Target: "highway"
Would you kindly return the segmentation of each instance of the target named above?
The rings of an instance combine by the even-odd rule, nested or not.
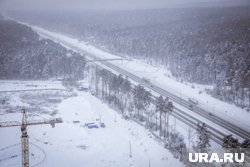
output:
[[[103,61],[97,63],[91,62],[98,65],[105,66],[112,70],[117,72],[122,75],[127,76],[128,78],[149,89],[152,91],[167,97],[174,102],[188,109],[189,113],[176,108],[175,107],[173,114],[176,118],[192,127],[197,127],[197,123],[202,122],[197,118],[193,115],[197,114],[203,118],[202,120],[209,120],[207,122],[213,122],[213,125],[208,124],[204,121],[207,125],[211,134],[211,139],[221,145],[222,144],[222,140],[225,136],[230,134],[223,134],[221,129],[224,129],[230,132],[235,137],[242,140],[246,139],[250,139],[250,133],[247,131],[217,116],[210,113],[210,112],[203,109],[196,105],[193,105],[192,110],[190,110],[190,105],[191,103],[169,92],[158,86],[151,83],[147,82],[140,77],[131,73],[126,70],[119,67],[109,62]],[[92,60],[100,60],[100,57],[94,55],[86,50],[84,50],[79,47],[73,45],[69,42],[60,39],[55,36],[52,36],[43,32],[37,32],[48,38],[57,41],[63,45],[68,47],[85,55],[87,59]],[[213,126],[216,125],[216,129],[215,126]]]
[[[150,83],[146,82],[141,78],[140,77],[135,75],[108,62],[103,62],[103,64],[112,69],[118,72],[123,75],[124,75],[137,82],[143,86],[166,97],[167,97],[174,102],[179,104],[189,109],[190,102],[187,101],[175,95],[170,93],[163,89],[157,86]],[[214,115],[212,115],[207,111],[195,105],[193,105],[193,110],[189,110],[190,113],[194,112],[195,113],[216,124],[226,129],[231,132],[238,137],[242,138],[243,139],[250,139],[250,133],[239,127],[237,127],[231,123],[230,123],[227,121]],[[182,111],[180,110],[176,110],[180,113]],[[193,118],[190,114],[189,116],[192,118]],[[93,54],[92,57],[94,56]]]

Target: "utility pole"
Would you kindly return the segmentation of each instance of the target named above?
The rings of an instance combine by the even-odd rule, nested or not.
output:
[[[131,159],[132,155],[131,142],[129,139],[129,142],[130,154],[129,156]]]
[[[11,127],[20,126],[21,128],[21,134],[22,132],[21,138],[22,156],[22,167],[29,167],[29,143],[28,139],[27,126],[33,125],[50,124],[52,127],[53,128],[55,127],[55,123],[61,123],[63,122],[61,118],[52,119],[50,120],[32,121],[33,122],[27,121],[26,109],[22,109],[22,115],[23,113],[22,119],[22,123],[16,122],[17,121],[4,122],[0,122],[0,128]]]
[[[214,112],[214,106],[218,104],[219,103],[214,103],[212,104],[213,106],[213,114]]]

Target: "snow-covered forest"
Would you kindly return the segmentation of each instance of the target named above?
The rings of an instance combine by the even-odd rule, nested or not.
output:
[[[147,63],[156,65],[161,64],[165,65],[180,82],[185,81],[209,85],[213,85],[213,89],[206,92],[215,97],[242,107],[246,107],[250,105],[250,73],[249,69],[250,59],[250,51],[249,47],[250,37],[250,25],[249,21],[250,15],[250,7],[242,7],[214,8],[195,8],[150,10],[105,12],[88,13],[76,12],[56,12],[51,11],[44,14],[31,14],[23,12],[23,15],[12,13],[13,16],[21,20],[75,36],[79,39],[81,39],[117,55],[140,59],[144,59]]]
[[[206,92],[215,97],[242,107],[246,107],[250,105],[250,73],[249,69],[250,59],[250,51],[249,47],[250,37],[250,27],[249,23],[250,11],[250,7],[232,7],[230,8],[200,8],[151,10],[133,11],[94,13],[68,12],[60,13],[49,12],[46,14],[39,14],[30,16],[29,13],[22,15],[11,14],[19,19],[45,27],[54,30],[66,33],[77,37],[118,55],[135,58],[143,59],[150,64],[164,64],[180,82],[185,81],[209,85],[213,85],[213,89]],[[47,18],[41,20],[39,17]]]
[[[12,2],[0,0],[0,8],[4,9],[0,16],[0,137],[0,166],[15,166],[29,163],[33,166],[49,166],[76,167],[84,165],[91,167],[101,166],[110,167],[182,166],[235,166],[239,165],[246,166],[250,164],[250,132],[250,124],[248,120],[250,111],[250,5],[214,6],[213,7],[187,6],[185,1],[183,5],[161,7],[161,3],[166,5],[164,0],[157,0],[158,7],[138,6],[134,8],[118,8],[112,0],[106,4],[109,8],[91,9],[94,5],[100,6],[99,2],[95,4],[94,0],[84,0],[72,2],[68,0],[42,0],[38,5],[31,0],[24,1],[18,0]],[[246,154],[246,161],[228,164],[223,162],[192,162],[189,157],[190,153],[217,153],[221,156],[226,152],[233,152],[237,150]],[[42,129],[42,124],[49,124],[53,126],[58,125],[53,131],[46,127]],[[124,5],[135,2],[125,0]]]
[[[35,80],[57,78],[66,81],[76,81],[84,79],[84,74],[88,74],[91,93],[107,104],[118,112],[115,121],[119,119],[118,115],[121,114],[123,119],[128,120],[133,120],[141,126],[148,129],[159,141],[165,143],[161,148],[166,148],[171,152],[175,159],[179,159],[183,164],[190,164],[187,159],[188,150],[200,149],[200,143],[196,142],[192,140],[192,148],[188,148],[184,139],[183,135],[176,130],[176,126],[170,125],[169,117],[173,111],[173,104],[169,99],[162,96],[155,97],[150,91],[146,90],[143,86],[132,84],[130,80],[124,76],[115,74],[106,69],[91,65],[85,68],[86,64],[84,56],[70,50],[65,49],[64,47],[50,40],[42,38],[30,28],[24,25],[8,20],[1,19],[0,22],[0,28],[2,33],[0,36],[2,42],[1,49],[1,79],[13,79],[28,80],[25,86],[16,81],[12,81],[23,89],[27,89],[26,86],[30,79]],[[30,111],[34,111],[55,116],[58,112],[55,106],[49,108],[43,107],[48,101],[53,104],[55,102],[56,104],[61,102],[63,98],[61,98],[63,92],[54,94],[50,92],[39,93],[39,88],[37,93],[26,93],[2,94],[1,99],[2,105],[0,109],[2,114],[7,114],[19,109],[19,104],[26,100],[30,103],[25,107]],[[43,87],[37,81],[31,81],[37,84],[28,85],[35,88]],[[19,96],[22,101],[16,104],[12,102],[13,98]],[[64,98],[75,97],[77,94],[67,92]],[[210,142],[207,137],[200,142]],[[60,98],[59,100],[50,99],[50,96]],[[197,139],[204,134],[197,132]],[[210,147],[206,145],[201,149],[206,149]],[[69,82],[62,82],[65,86]],[[9,81],[2,81],[3,88],[4,83]],[[206,131],[204,135],[209,135]],[[48,90],[49,86],[45,84]],[[197,124],[197,130],[200,128]]]
[[[174,164],[182,164],[176,161],[180,160],[185,163],[189,163],[187,160],[187,148],[185,144],[183,136],[174,129],[170,129],[166,121],[171,114],[174,105],[167,99],[160,96],[156,103],[152,103],[153,95],[141,85],[135,86],[127,79],[113,73],[108,70],[93,66],[89,66],[91,74],[87,73],[86,61],[84,56],[70,50],[55,42],[41,37],[30,28],[26,26],[10,20],[4,20],[3,17],[0,21],[0,36],[1,44],[0,51],[1,75],[0,114],[7,117],[1,117],[0,122],[5,121],[11,118],[16,119],[21,105],[23,106],[33,115],[45,117],[52,117],[59,114],[57,106],[72,97],[75,101],[84,100],[83,96],[67,90],[57,81],[50,80],[55,79],[66,81],[78,81],[85,78],[84,74],[91,76],[90,81],[90,87],[92,94],[99,98],[117,111],[118,111],[115,122],[123,120],[132,119],[141,125],[138,127],[148,127],[156,132],[154,138],[158,138],[159,142],[154,142],[159,145],[168,136],[169,140],[168,144],[160,145],[162,155],[165,156],[167,151],[166,148],[172,152],[171,156],[174,154]],[[30,162],[38,164],[44,162],[47,154],[51,156],[52,152],[47,150],[46,146],[48,142],[39,143],[37,139],[34,140],[33,136],[40,136],[40,130],[32,133],[30,140],[36,144],[31,143],[30,147],[32,154]],[[5,152],[5,144],[1,144],[0,155],[1,153],[0,165],[14,166],[20,163],[19,155],[11,155],[20,151],[17,143],[6,148],[13,149],[9,152]],[[59,145],[57,141],[58,136],[65,137],[64,133],[58,133],[50,142]],[[172,161],[162,160],[154,163],[162,165],[173,163]],[[16,134],[18,132],[1,131],[1,134],[10,135]],[[19,137],[10,141],[0,140],[4,143],[11,143],[19,141]],[[40,147],[41,150],[45,149],[46,153],[41,153],[33,147]],[[129,162],[130,166],[137,163],[140,164],[145,162],[135,159],[139,162]],[[67,85],[73,86],[74,82],[62,82],[66,87]],[[119,159],[114,159],[123,165],[127,163],[120,160],[125,157],[124,156]],[[92,99],[88,101],[95,101],[95,105],[104,104],[96,100]],[[71,111],[72,102],[64,107]],[[63,119],[72,121],[73,117],[69,115]],[[82,106],[87,105],[79,101],[76,106]],[[113,133],[113,126],[109,122],[107,124]],[[93,98],[89,93],[85,93],[88,99]],[[75,153],[82,155],[82,151],[75,150]],[[48,129],[44,129],[43,135],[46,135]],[[12,118],[8,114],[15,114]],[[117,154],[121,154],[120,147]],[[105,110],[104,116],[109,113]],[[103,120],[110,119],[113,117],[108,117]],[[119,116],[120,112],[122,115],[121,119]],[[51,166],[50,161],[46,162]],[[72,110],[72,114],[77,111]],[[22,80],[27,81],[18,81],[17,79]],[[64,146],[59,148],[63,150]],[[68,153],[65,150],[61,152]],[[109,155],[106,159],[111,158]],[[77,138],[73,133],[73,137]],[[44,140],[42,136],[40,140]],[[159,148],[155,151],[159,152]],[[105,164],[101,161],[101,165]],[[133,129],[137,126],[132,126]],[[148,155],[153,155],[153,152]],[[32,88],[32,91],[28,91]]]
[[[0,19],[0,79],[47,79],[51,78],[72,79],[80,79],[84,77],[85,61],[85,57],[77,53],[66,49],[60,45],[50,40],[46,39],[42,39],[33,31],[29,27],[16,23],[12,21]]]
[[[194,163],[192,164],[188,163],[187,156],[188,152],[191,152],[195,150],[201,150],[206,151],[210,148],[210,144],[209,133],[206,128],[205,124],[201,125],[199,123],[195,129],[197,131],[195,135],[198,139],[197,141],[189,140],[189,147],[184,140],[183,134],[180,134],[176,129],[176,123],[170,126],[169,116],[173,119],[172,114],[174,107],[173,103],[169,99],[162,96],[156,97],[149,91],[139,84],[140,85],[134,85],[126,78],[121,75],[117,75],[113,73],[108,70],[94,66],[91,66],[90,79],[90,88],[93,95],[97,97],[120,113],[121,113],[123,118],[127,120],[132,120],[136,122],[142,126],[146,128],[160,141],[164,141],[164,147],[168,149],[173,155],[187,166],[192,165],[198,165]],[[189,135],[191,135],[192,131],[189,131]],[[191,141],[192,143],[192,147],[190,147]],[[116,121],[116,116],[113,120]]]

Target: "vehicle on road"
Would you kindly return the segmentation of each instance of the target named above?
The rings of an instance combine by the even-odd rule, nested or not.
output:
[[[198,105],[198,101],[196,99],[192,98],[188,98],[188,101],[193,104],[196,105]]]
[[[188,106],[190,110],[193,110],[193,105],[191,104]]]
[[[78,90],[81,91],[88,91],[88,88],[86,88],[82,86],[78,87]]]

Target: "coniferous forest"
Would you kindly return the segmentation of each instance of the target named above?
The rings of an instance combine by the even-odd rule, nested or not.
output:
[[[30,2],[19,2],[29,5],[19,8],[13,8],[12,3],[6,6],[0,15],[0,94],[0,115],[0,128],[16,126],[21,126],[22,140],[13,146],[22,145],[22,157],[18,155],[24,166],[29,163],[29,154],[35,160],[40,162],[47,166],[78,166],[83,163],[89,166],[184,166],[217,166],[216,162],[191,160],[190,153],[217,153],[243,151],[248,157],[248,151],[244,152],[250,146],[249,135],[250,126],[247,119],[250,113],[250,3],[245,6],[228,6],[224,4],[220,7],[197,6],[180,6],[149,8],[127,8],[117,8],[113,6],[116,2],[110,1],[112,8],[90,9],[92,3],[63,0],[55,1],[43,0],[39,6]],[[6,130],[1,132],[7,139],[0,143],[0,162],[14,162],[16,157],[7,149],[12,148],[10,138],[14,138],[15,133]],[[51,124],[53,128],[56,123],[63,123],[52,132],[44,127],[44,129],[30,133],[30,144],[28,141],[28,132],[26,127],[32,125],[31,120],[37,117],[54,119],[42,121],[38,124]],[[14,121],[7,121],[14,118],[13,114],[20,114],[13,109],[24,107],[22,123],[18,124]],[[37,152],[29,152],[29,145],[37,146],[31,142],[36,143],[44,154],[45,159]],[[238,165],[238,162],[229,161],[233,165]],[[229,163],[220,161],[222,166]],[[26,121],[26,113],[31,119]],[[66,156],[65,161],[59,161]]]
[[[72,51],[66,49],[60,45],[50,40],[46,39],[41,39],[38,34],[32,31],[32,29],[26,26],[7,20],[0,20],[0,79],[45,79],[54,78],[58,77],[64,79],[76,79],[83,78],[85,65],[85,58],[79,54]]]
[[[41,14],[41,13],[30,15],[24,12],[18,15],[14,12],[11,13],[13,17],[53,30],[69,34],[110,52],[124,57],[141,59],[150,64],[156,65],[159,64],[166,66],[177,79],[181,82],[190,82],[208,85],[213,85],[213,89],[207,89],[207,93],[217,98],[242,107],[249,107],[250,101],[250,18],[250,8],[246,6],[240,7],[196,8],[150,10],[99,12],[85,12],[73,11],[67,12],[52,11]]]

